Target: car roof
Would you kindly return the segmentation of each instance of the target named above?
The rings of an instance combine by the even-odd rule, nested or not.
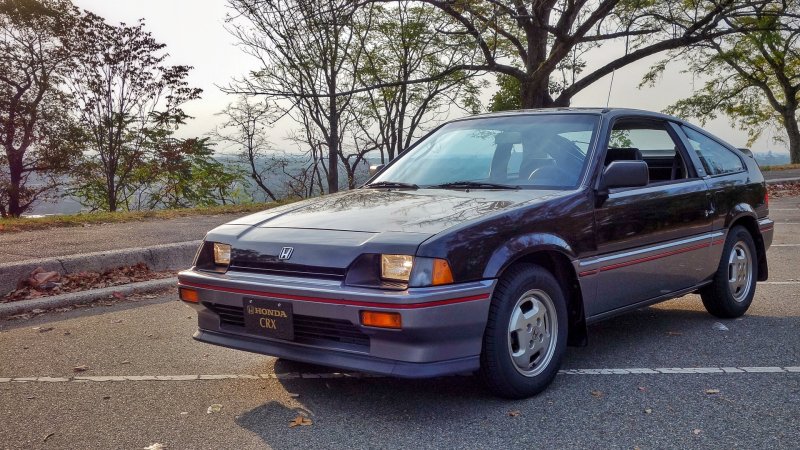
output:
[[[544,108],[513,110],[487,113],[464,117],[456,120],[465,120],[475,118],[482,118],[503,117],[521,115],[556,114],[598,114],[612,118],[620,116],[631,116],[648,117],[671,120],[681,123],[685,121],[676,117],[656,112],[631,108],[575,107],[556,107],[554,108]]]

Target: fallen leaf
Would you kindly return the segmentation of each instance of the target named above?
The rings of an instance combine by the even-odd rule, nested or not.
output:
[[[122,292],[116,291],[112,293],[112,295],[113,297],[120,300],[124,300],[126,296]]]
[[[26,399],[30,400],[38,398],[36,396],[32,395],[28,396],[26,396]]]
[[[81,366],[76,366],[73,368],[74,372],[84,372],[90,369],[89,368],[87,365],[79,365]]]
[[[508,413],[508,416],[512,417],[516,417],[521,415],[521,412],[518,410],[513,410]]]
[[[643,392],[648,390],[646,389],[648,388],[641,386],[637,388],[639,389],[638,390]]]
[[[213,404],[207,408],[207,414],[217,413],[221,411],[222,407],[222,405],[220,404]]]
[[[706,388],[705,393],[711,395],[715,394],[719,394],[720,392],[720,390],[718,389],[707,389]]]
[[[647,414],[651,414],[652,413],[652,409],[651,408],[647,408],[643,411]]]
[[[111,398],[111,396],[103,396],[102,398],[103,400],[107,400]]]
[[[116,320],[112,320],[111,323],[114,324],[118,324],[124,322],[120,319]]]
[[[700,429],[693,429],[692,432],[694,435],[698,435],[701,434],[702,430]]]
[[[39,327],[38,332],[40,333],[49,332],[47,331],[51,331],[55,328],[51,327]]]
[[[120,363],[122,364],[128,364],[132,363],[128,360],[125,360]]]
[[[154,443],[144,448],[143,450],[165,450],[166,448],[167,447],[160,443]]]
[[[46,310],[38,308],[36,308],[30,311],[35,314],[40,314],[46,312]]]
[[[46,442],[49,438],[55,434],[55,432],[50,432],[52,433],[48,433],[43,439],[43,442]]]
[[[185,411],[183,411],[179,414],[182,415],[188,415],[189,413]]]
[[[592,396],[596,398],[602,398],[604,395],[605,394],[601,391],[597,390],[592,390],[591,393]]]
[[[665,333],[669,336],[680,336],[684,333],[672,331],[669,331]]]
[[[313,422],[308,418],[302,415],[298,415],[295,419],[290,422],[289,427],[293,428],[297,426],[309,426],[313,424]]]

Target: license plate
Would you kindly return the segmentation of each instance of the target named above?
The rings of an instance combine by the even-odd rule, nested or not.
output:
[[[244,298],[244,308],[245,328],[248,333],[277,339],[290,340],[294,339],[292,304],[288,302],[259,299]]]

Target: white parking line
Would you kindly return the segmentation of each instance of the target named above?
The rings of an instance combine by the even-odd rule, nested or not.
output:
[[[795,247],[800,246],[800,244],[796,244],[796,243],[794,244],[773,244],[769,247]]]
[[[795,285],[800,284],[800,281],[766,281],[764,282],[759,282],[756,284],[761,285]]]
[[[123,382],[176,382],[222,380],[296,379],[366,378],[380,378],[384,376],[361,373],[340,373],[336,372],[308,373],[288,372],[290,373],[250,374],[209,374],[187,375],[138,375],[104,376],[41,377],[0,377],[0,383],[31,383],[36,382],[51,383]],[[683,368],[618,368],[596,369],[567,369],[558,371],[560,375],[620,375],[643,374],[650,375],[673,374],[739,374],[743,373],[794,374],[800,374],[800,366],[790,367],[766,366],[757,367],[705,367]]]

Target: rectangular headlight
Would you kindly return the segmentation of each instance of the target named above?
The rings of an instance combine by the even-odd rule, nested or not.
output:
[[[381,255],[381,278],[388,280],[408,282],[413,265],[413,256],[407,255]]]
[[[227,244],[217,243],[213,243],[214,264],[221,266],[227,266],[230,264],[231,252],[231,246]]]

